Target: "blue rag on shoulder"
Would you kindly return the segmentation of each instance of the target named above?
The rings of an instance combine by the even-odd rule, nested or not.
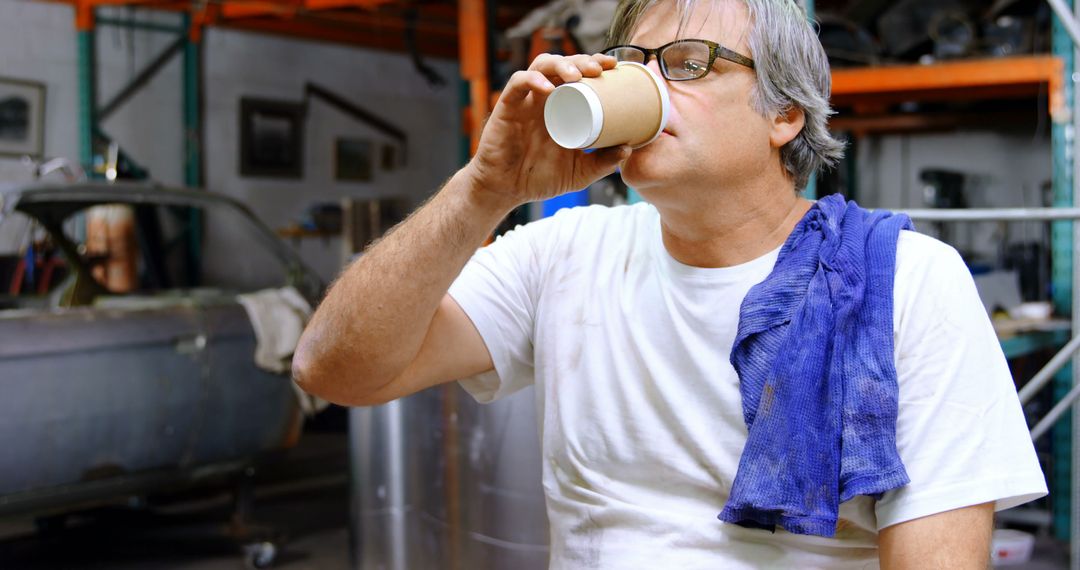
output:
[[[756,528],[775,529],[776,524],[792,533],[833,537],[836,528],[840,503],[862,494],[876,496],[910,482],[896,448],[898,388],[894,359],[893,296],[896,250],[900,230],[913,228],[908,216],[866,210],[836,194],[818,201],[798,224],[781,249],[776,265],[767,279],[750,290],[741,307],[738,332],[730,357],[739,377],[744,417],[749,433],[729,499],[719,517],[723,521]]]

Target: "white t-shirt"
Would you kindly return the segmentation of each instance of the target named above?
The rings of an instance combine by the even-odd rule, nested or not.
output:
[[[915,232],[902,231],[898,246],[895,285],[895,347],[899,386],[898,449],[912,483],[877,500],[862,496],[843,504],[835,539],[749,529],[716,520],[727,499],[747,436],[736,373],[729,361],[744,295],[771,272],[780,249],[736,267],[709,269],[686,266],[671,257],[662,244],[659,215],[654,206],[576,208],[514,230],[478,252],[449,291],[483,336],[496,370],[460,383],[480,402],[489,402],[535,383],[543,454],[543,480],[551,529],[551,568],[872,568],[878,566],[877,533],[886,526],[944,511],[996,500],[999,511],[1042,496],[1047,493],[1006,360],[965,265],[952,247]]]

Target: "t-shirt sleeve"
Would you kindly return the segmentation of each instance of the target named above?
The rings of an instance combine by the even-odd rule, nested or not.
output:
[[[541,279],[544,244],[552,238],[553,225],[550,218],[515,228],[501,236],[492,244],[477,251],[451,286],[449,293],[474,324],[485,343],[494,363],[494,370],[460,381],[460,385],[479,402],[488,403],[518,391],[532,384],[534,380],[533,337],[538,288]]]
[[[995,501],[997,510],[1004,510],[1046,495],[1046,483],[1036,456],[1009,367],[969,272],[954,249],[929,237],[903,231],[898,249],[895,289],[896,359],[899,388],[897,447],[911,481],[907,486],[885,493],[876,505],[878,529],[949,510]]]

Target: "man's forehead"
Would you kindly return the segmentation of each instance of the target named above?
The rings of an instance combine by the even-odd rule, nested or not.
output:
[[[681,37],[686,38],[708,39],[730,48],[742,51],[746,41],[746,29],[749,24],[747,7],[744,2],[737,0],[697,0],[692,8],[680,33],[680,0],[662,0],[651,7],[643,14],[631,38],[631,43],[645,47],[657,47]]]

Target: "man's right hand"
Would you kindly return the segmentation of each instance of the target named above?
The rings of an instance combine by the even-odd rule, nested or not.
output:
[[[559,84],[577,81],[584,77],[597,77],[604,71],[615,67],[616,61],[613,57],[601,55],[578,55],[567,57],[544,54],[535,59],[528,70],[513,74],[483,129],[476,155],[465,168],[473,182],[474,190],[500,203],[508,210],[527,202],[547,199],[567,192],[580,190],[613,172],[619,164],[630,155],[630,147],[615,147],[587,154],[582,151],[562,148],[551,139],[544,125],[544,106],[549,95]]]
[[[507,212],[517,205],[584,188],[611,172],[630,152],[628,148],[608,149],[591,154],[561,148],[550,139],[543,122],[543,106],[554,85],[596,75],[615,66],[615,59],[602,56],[577,56],[566,58],[548,55],[537,58],[529,70],[514,74],[484,129],[476,156],[469,165],[457,173],[435,197],[372,247],[340,275],[313,316],[298,345],[293,362],[294,377],[303,388],[332,402],[349,405],[377,405],[435,385],[489,371],[495,365],[477,328],[447,291],[466,263]]]

